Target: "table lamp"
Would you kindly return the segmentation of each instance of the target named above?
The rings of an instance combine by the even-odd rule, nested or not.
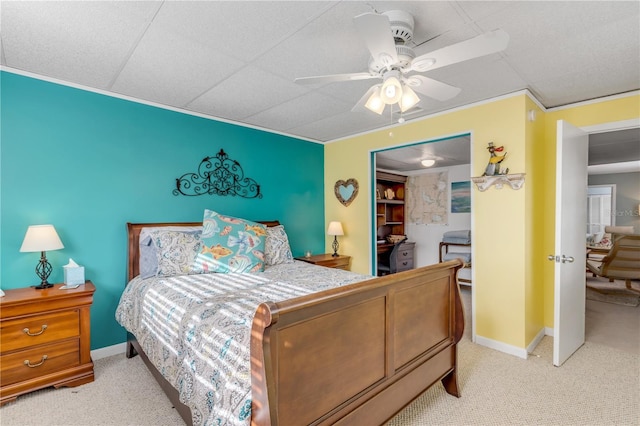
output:
[[[338,255],[337,250],[338,252],[339,245],[337,240],[337,236],[341,236],[344,235],[343,229],[341,223],[337,221],[330,222],[328,227],[327,234],[331,236],[334,236],[334,240],[332,244],[332,249],[333,247],[334,252],[332,256],[337,257]]]
[[[39,262],[35,269],[36,273],[41,280],[41,284],[34,287],[37,289],[44,289],[54,287],[47,280],[52,271],[52,266],[47,260],[46,255],[46,251],[63,249],[64,247],[53,225],[48,224],[44,225],[35,225],[29,226],[26,233],[21,247],[19,252],[41,252],[41,257]]]

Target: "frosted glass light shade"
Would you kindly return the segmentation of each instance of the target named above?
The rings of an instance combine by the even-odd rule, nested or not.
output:
[[[329,235],[336,236],[340,236],[344,235],[343,229],[341,223],[342,222],[334,221],[330,222],[330,223],[328,227],[327,234]]]
[[[401,112],[404,112],[416,105],[420,100],[414,91],[406,85],[403,85],[402,95],[399,102]]]
[[[64,247],[53,225],[47,224],[45,225],[33,225],[28,227],[26,234],[19,252],[38,252],[56,250],[64,248]]]
[[[391,76],[386,78],[381,89],[381,95],[382,101],[386,104],[392,104],[396,103],[401,99],[402,93],[402,88],[399,80],[395,76]]]
[[[374,112],[381,115],[385,108],[385,104],[382,100],[380,93],[380,87],[377,87],[374,92],[369,98],[365,104],[365,107]]]

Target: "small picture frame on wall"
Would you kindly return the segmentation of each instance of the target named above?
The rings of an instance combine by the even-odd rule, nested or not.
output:
[[[471,213],[471,181],[463,181],[461,182],[451,182],[451,213]]]

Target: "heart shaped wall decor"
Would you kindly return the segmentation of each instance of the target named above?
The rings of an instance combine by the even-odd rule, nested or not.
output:
[[[334,190],[335,194],[338,200],[345,206],[349,206],[356,197],[358,193],[359,187],[358,183],[356,179],[351,178],[345,181],[343,180],[339,180],[335,183]]]

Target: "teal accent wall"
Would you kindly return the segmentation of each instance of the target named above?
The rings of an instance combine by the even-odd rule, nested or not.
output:
[[[305,250],[324,252],[324,145],[133,102],[6,72],[0,74],[0,142],[0,285],[2,289],[20,288],[39,284],[34,270],[40,253],[19,253],[28,225],[49,223],[54,225],[66,248],[46,253],[54,270],[48,282],[62,282],[63,266],[71,258],[85,267],[85,275],[97,286],[92,309],[92,350],[125,341],[125,332],[114,319],[115,310],[126,281],[126,222],[201,221],[205,207],[232,216],[256,220],[280,220],[287,231],[294,256],[302,255]],[[227,196],[174,196],[175,180],[185,173],[194,172],[202,159],[216,154],[221,149],[240,163],[246,175],[261,185],[262,199],[249,199]]]

